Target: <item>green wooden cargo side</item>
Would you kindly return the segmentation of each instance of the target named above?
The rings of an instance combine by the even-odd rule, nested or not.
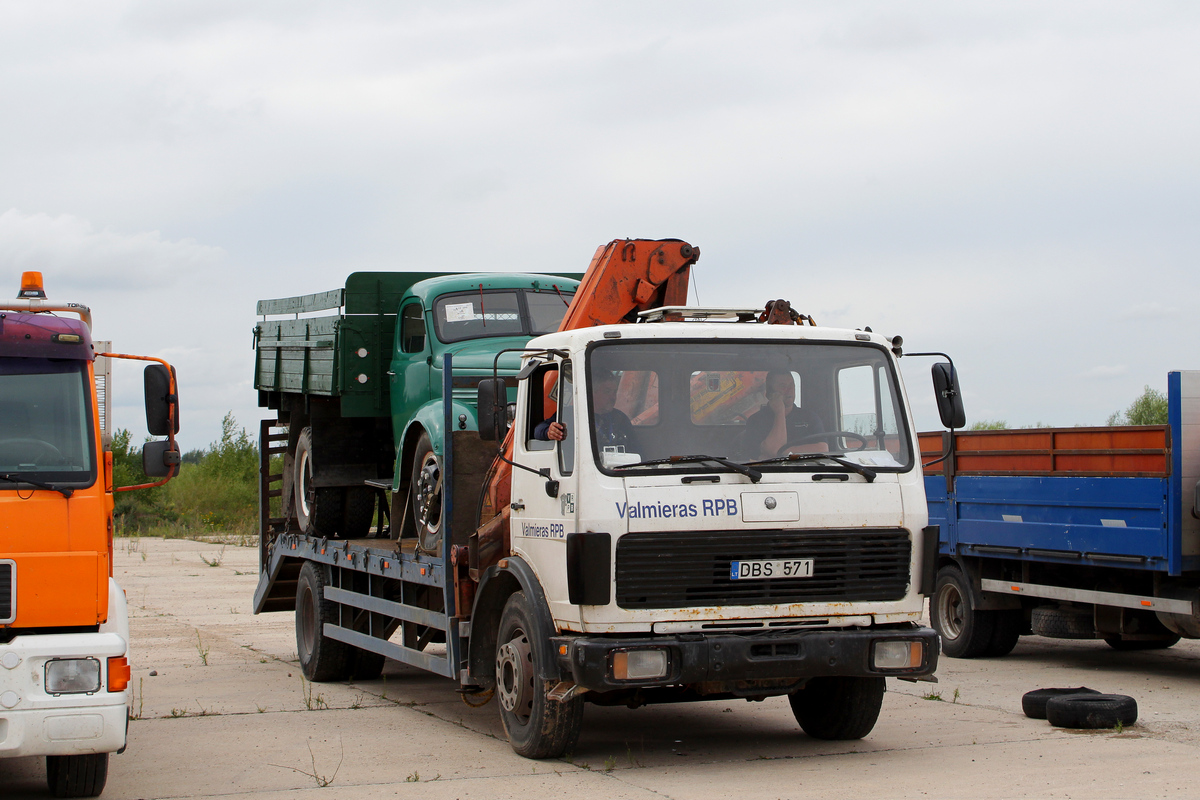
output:
[[[263,392],[279,392],[340,397],[342,417],[376,417],[389,415],[389,386],[386,374],[392,359],[396,318],[400,300],[414,283],[447,274],[432,272],[355,272],[348,277],[344,288],[309,295],[258,301],[257,314],[263,318],[254,329],[256,349],[255,388]],[[302,316],[333,309],[338,313],[322,316]],[[293,319],[266,320],[266,316],[294,315]]]

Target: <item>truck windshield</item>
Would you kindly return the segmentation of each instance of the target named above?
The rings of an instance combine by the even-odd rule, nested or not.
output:
[[[510,289],[445,295],[436,299],[434,313],[436,330],[439,340],[445,343],[496,336],[539,335],[557,330],[574,294],[551,291],[536,292],[520,289]]]
[[[0,491],[12,488],[12,478],[27,477],[33,481],[88,485],[94,480],[93,439],[86,362],[24,358],[0,359],[0,474],[8,475],[10,480],[0,483]]]
[[[597,463],[605,473],[622,474],[677,468],[692,471],[722,471],[711,459],[697,460],[700,455],[754,464],[759,470],[806,470],[862,472],[906,471],[912,467],[910,435],[890,357],[881,346],[862,343],[750,341],[719,342],[690,340],[643,343],[606,343],[595,346],[589,357],[588,406]]]

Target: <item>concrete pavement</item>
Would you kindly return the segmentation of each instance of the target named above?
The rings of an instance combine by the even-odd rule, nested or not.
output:
[[[554,798],[585,795],[616,798],[1095,797],[1194,796],[1191,775],[1200,743],[1200,642],[1185,641],[1164,652],[1116,653],[1101,642],[1068,642],[1026,637],[1008,658],[965,661],[943,658],[939,685],[890,681],[880,721],[871,735],[858,742],[832,743],[809,739],[799,730],[784,699],[610,709],[587,706],[583,735],[570,759],[534,762],[514,755],[503,736],[495,703],[472,709],[461,702],[451,682],[390,661],[378,681],[309,685],[297,667],[291,614],[251,615],[250,602],[257,579],[256,548],[179,540],[120,539],[116,549],[116,575],[127,591],[132,618],[135,701],[128,751],[111,759],[106,799],[217,797],[226,798]],[[1140,722],[1120,733],[1066,731],[1021,715],[1020,695],[1033,688],[1080,685],[1134,696],[1139,702]],[[47,797],[41,759],[0,760],[0,797]]]

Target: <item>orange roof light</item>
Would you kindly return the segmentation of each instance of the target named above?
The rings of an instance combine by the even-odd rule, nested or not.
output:
[[[18,299],[23,299],[36,298],[45,299],[46,295],[43,284],[42,272],[28,271],[22,274],[20,291],[18,295]]]

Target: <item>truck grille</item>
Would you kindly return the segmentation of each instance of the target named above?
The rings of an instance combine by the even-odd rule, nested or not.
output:
[[[736,606],[806,602],[888,601],[902,599],[908,587],[911,540],[907,530],[864,530],[847,531],[777,530],[646,533],[625,534],[618,540],[616,556],[616,602],[621,608],[656,609],[727,605]],[[813,577],[730,581],[731,560],[814,559]]]
[[[15,567],[13,561],[0,561],[0,623],[10,623],[14,621],[15,599]]]

